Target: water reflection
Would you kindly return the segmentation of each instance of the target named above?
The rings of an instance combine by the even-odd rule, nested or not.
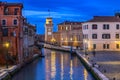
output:
[[[44,51],[45,58],[41,58],[35,61],[27,66],[23,69],[16,75],[14,76],[13,80],[94,80],[90,74],[89,74],[81,63],[77,56],[76,56],[72,58],[71,59],[71,55],[68,53],[56,51],[53,51],[46,49]]]
[[[72,76],[73,72],[73,68],[72,70],[73,66],[73,63],[71,59],[70,61],[70,80],[73,80]]]
[[[54,79],[56,74],[56,56],[54,51],[52,51],[51,54],[51,78]]]
[[[61,80],[65,79],[63,77],[64,73],[64,69],[63,60],[63,54],[61,54]]]

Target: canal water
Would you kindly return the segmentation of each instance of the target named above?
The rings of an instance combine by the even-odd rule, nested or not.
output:
[[[86,70],[82,64],[77,56],[71,57],[70,53],[63,52],[50,50],[46,49],[44,49],[44,52],[45,58],[40,58],[29,64],[21,70],[16,74],[14,75],[12,80],[94,80],[90,73]]]

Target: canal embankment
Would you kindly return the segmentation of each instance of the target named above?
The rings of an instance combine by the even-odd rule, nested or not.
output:
[[[25,65],[30,63],[36,59],[40,56],[39,54],[35,54],[32,59],[27,62],[22,64],[23,65],[17,64],[19,65],[13,65],[8,68],[1,68],[0,71],[0,80],[11,80],[12,76],[17,72],[21,70],[21,67],[22,69]]]
[[[96,68],[95,63],[94,65],[90,63],[87,59],[87,57],[86,59],[84,55],[83,57],[83,55],[78,52],[80,51],[76,51],[76,53],[79,57],[82,62],[87,69],[87,70],[91,72],[91,73],[94,77],[96,80],[109,80],[107,77]]]

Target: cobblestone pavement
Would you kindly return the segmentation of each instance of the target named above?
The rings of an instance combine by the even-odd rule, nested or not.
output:
[[[97,67],[98,69],[99,70],[107,77],[111,80],[120,80],[120,52],[108,51],[98,51],[94,54],[91,52],[87,52],[88,54],[89,55],[85,57],[88,58],[88,59],[92,64],[95,63],[100,67]]]

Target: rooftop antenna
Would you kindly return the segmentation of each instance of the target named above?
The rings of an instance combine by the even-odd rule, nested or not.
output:
[[[50,9],[48,9],[49,16],[50,18]]]

